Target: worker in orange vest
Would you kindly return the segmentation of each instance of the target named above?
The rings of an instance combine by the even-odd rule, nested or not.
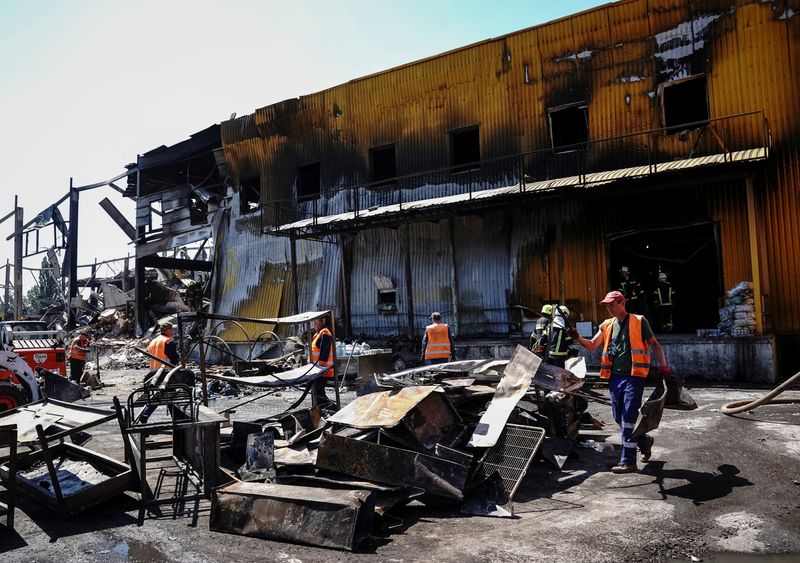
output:
[[[69,361],[70,371],[69,380],[79,383],[85,367],[90,342],[88,334],[82,330],[76,337],[71,340],[67,349],[66,354]]]
[[[333,361],[332,346],[333,340],[331,332],[326,326],[325,318],[314,319],[313,324],[315,331],[311,346],[311,361],[322,367],[331,367],[323,373],[323,378],[334,378],[333,367],[334,363]]]
[[[425,332],[422,342],[421,359],[429,365],[445,363],[454,358],[454,340],[447,324],[441,322],[441,314],[438,312],[433,312],[430,317],[432,324],[427,326]]]
[[[160,334],[149,343],[147,351],[152,355],[167,361],[174,365],[180,364],[180,359],[177,348],[177,344],[173,338],[173,325],[169,322],[165,322],[160,325]],[[155,371],[165,363],[153,359],[152,358],[150,361],[150,369]]]
[[[654,439],[646,434],[632,438],[641,405],[645,382],[650,370],[651,350],[659,364],[661,376],[670,379],[671,373],[662,347],[654,335],[645,316],[627,313],[625,296],[620,291],[610,291],[600,303],[605,306],[611,317],[603,321],[598,331],[591,340],[580,336],[575,329],[569,328],[569,334],[578,344],[591,351],[602,345],[600,377],[609,381],[609,391],[612,404],[612,415],[621,429],[622,454],[619,464],[612,468],[614,474],[634,472],[638,470],[636,459],[638,446],[644,462],[650,461]]]

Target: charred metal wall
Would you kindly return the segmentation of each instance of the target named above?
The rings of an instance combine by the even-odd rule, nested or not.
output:
[[[780,333],[800,330],[800,189],[800,116],[795,98],[800,86],[800,2],[631,0],[618,2],[343,84],[331,89],[261,108],[251,115],[222,124],[223,146],[233,181],[259,176],[262,202],[289,201],[263,209],[266,224],[302,218],[313,209],[330,214],[344,209],[346,195],[330,191],[369,181],[369,149],[395,143],[398,176],[449,166],[451,131],[478,125],[482,160],[550,147],[549,109],[573,103],[586,103],[590,139],[608,138],[662,127],[662,84],[689,76],[706,74],[710,118],[763,110],[770,123],[773,145],[767,165],[756,172],[755,183],[764,290],[771,329]],[[559,279],[554,217],[559,216],[563,226],[564,289],[568,298],[577,300],[588,319],[603,316],[594,304],[609,286],[605,236],[637,224],[681,225],[689,221],[712,221],[720,225],[723,279],[727,287],[752,276],[744,180],[737,179],[619,197],[624,206],[603,200],[527,204],[497,218],[487,215],[400,227],[399,231],[368,230],[355,235],[349,297],[354,331],[395,332],[405,326],[403,289],[398,289],[398,315],[379,315],[374,311],[375,289],[370,276],[377,274],[404,280],[397,234],[409,233],[415,325],[423,325],[429,310],[459,311],[463,335],[502,332],[508,303],[536,304],[559,295]],[[679,157],[690,154],[695,138],[673,135],[623,139],[589,155],[593,169],[613,169],[646,152],[648,142],[658,153]],[[303,278],[313,278],[303,302],[341,301],[336,269],[341,267],[339,252],[330,264],[309,252]],[[295,204],[297,167],[319,162],[323,196],[317,200]],[[455,177],[418,188],[417,199],[458,193],[461,182]],[[391,192],[364,190],[369,205],[391,204]],[[728,133],[745,143],[755,132],[744,126]],[[532,162],[536,175],[557,175],[557,171],[541,170]],[[503,178],[489,178],[488,185],[502,185]]]

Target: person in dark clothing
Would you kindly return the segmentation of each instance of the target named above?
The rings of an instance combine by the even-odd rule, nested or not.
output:
[[[654,292],[654,301],[658,317],[660,327],[663,332],[670,333],[673,331],[673,308],[675,292],[672,287],[667,275],[665,272],[660,272],[658,280],[658,285]]]
[[[544,354],[547,343],[549,339],[549,331],[552,320],[553,308],[552,304],[548,303],[542,306],[540,313],[540,317],[536,322],[535,326],[530,338],[530,350],[541,356]]]
[[[634,314],[648,315],[647,306],[645,293],[638,279],[635,278],[628,267],[623,265],[619,270],[620,279],[618,291],[625,297],[628,311]]]
[[[563,305],[559,305],[554,309],[552,322],[549,327],[549,332],[547,348],[545,359],[546,363],[559,367],[564,368],[566,360],[570,355],[570,348],[573,343],[573,339],[568,332],[568,320],[570,312],[567,307]]]

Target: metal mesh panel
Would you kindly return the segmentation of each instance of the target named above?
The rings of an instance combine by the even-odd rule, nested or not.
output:
[[[475,474],[475,479],[481,479],[489,477],[496,471],[503,480],[504,488],[510,501],[512,499],[545,435],[544,428],[511,424],[507,424],[504,432],[496,444],[486,452]]]

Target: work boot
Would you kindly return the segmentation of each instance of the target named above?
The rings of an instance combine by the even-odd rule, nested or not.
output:
[[[636,464],[630,464],[620,463],[611,469],[612,473],[616,474],[620,474],[633,473],[638,471],[638,468]]]
[[[652,447],[654,443],[654,438],[649,436],[645,436],[646,440],[644,444],[639,446],[639,449],[642,455],[642,461],[646,463],[651,458],[652,452]]]

